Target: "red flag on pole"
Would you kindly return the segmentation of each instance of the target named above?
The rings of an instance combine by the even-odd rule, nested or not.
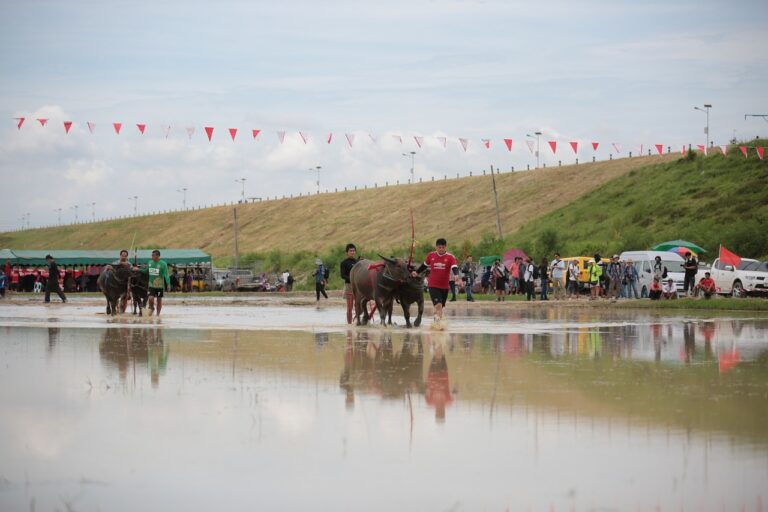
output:
[[[186,131],[188,135],[188,138],[190,141],[195,131],[195,127],[188,127],[187,126]]]
[[[437,137],[437,139],[443,146],[445,149],[447,142],[447,138],[445,137]]]
[[[599,144],[599,142],[592,142],[591,144],[593,148],[593,151],[597,151]]]
[[[725,264],[734,266],[734,268],[738,268],[741,263],[741,258],[721,245],[719,252],[719,256],[720,262]]]
[[[747,147],[745,146],[739,146],[739,148],[742,153],[745,157],[746,159],[748,156]]]
[[[663,153],[663,144],[655,144],[655,147],[659,155],[662,155]]]
[[[764,147],[756,147],[756,149],[759,159],[762,160],[764,159]]]
[[[459,138],[458,140],[464,151],[466,153],[468,146],[468,139],[464,138]]]
[[[141,134],[143,135],[145,131],[146,125],[147,124],[138,124],[136,125]]]
[[[513,151],[512,150],[513,143],[513,139],[505,138],[504,140],[505,144],[507,147],[509,152]]]
[[[352,148],[355,136],[354,134],[345,134],[345,136],[348,142],[350,148]]]
[[[487,149],[490,149],[490,139],[481,139],[481,140]]]
[[[548,141],[548,143],[554,155],[555,153],[556,155],[557,146],[557,142],[555,141]]]
[[[214,127],[204,127],[208,140],[209,138],[209,143],[212,139],[212,135],[214,131]]]
[[[612,146],[617,153],[621,153],[621,144],[617,143],[612,143]]]
[[[285,135],[286,134],[285,131],[277,131],[277,136],[279,140],[280,144],[282,144],[284,143]]]
[[[37,118],[37,120],[41,125],[43,127],[45,126],[48,120],[47,118]]]
[[[112,124],[117,135],[119,136],[122,125],[122,123],[116,122]]]
[[[327,140],[327,144],[331,144],[333,135],[331,131],[328,135]]]
[[[254,139],[256,139],[260,133],[262,131],[259,129],[252,129],[253,140]]]
[[[17,128],[17,129],[21,130],[20,129],[23,124],[25,120],[25,118],[24,117],[21,117],[17,118],[13,118],[18,121]]]
[[[579,143],[576,141],[572,141],[569,143],[573,150],[574,154],[578,154],[578,147]]]
[[[91,134],[93,134],[95,130],[95,123],[89,122],[87,122],[87,126]]]
[[[228,130],[232,140],[234,143],[238,129],[236,128],[229,128]]]
[[[70,121],[64,121],[64,123],[65,133],[68,134],[71,128],[72,124],[72,122]]]
[[[423,141],[423,137],[418,136],[414,136],[414,139],[418,147],[421,148],[422,146]]]
[[[305,145],[307,144],[307,137],[303,132],[299,131],[299,134]]]

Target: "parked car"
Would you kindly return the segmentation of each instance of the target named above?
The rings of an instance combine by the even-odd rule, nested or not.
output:
[[[752,259],[742,258],[738,268],[722,262],[717,257],[709,269],[698,268],[697,281],[703,277],[705,271],[709,271],[717,287],[717,293],[739,297],[750,295],[761,295],[768,294],[768,263]]]
[[[667,279],[672,278],[679,293],[683,292],[684,284],[684,270],[683,265],[685,260],[679,255],[673,252],[655,251],[626,251],[620,254],[620,258],[623,262],[631,258],[638,274],[638,280],[637,287],[642,297],[647,297],[654,276],[653,272],[653,268],[656,256],[661,257],[662,266],[667,269]]]
[[[565,285],[569,266],[571,261],[576,261],[579,271],[579,291],[583,290],[589,282],[589,263],[594,260],[594,257],[586,256],[574,256],[570,257],[562,258],[565,263],[565,269],[563,273],[563,285]],[[608,258],[601,258],[601,262],[606,268],[611,259]]]

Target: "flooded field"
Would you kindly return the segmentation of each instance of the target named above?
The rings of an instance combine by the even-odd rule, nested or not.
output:
[[[764,511],[768,505],[768,318],[658,317],[646,312],[546,308],[508,309],[494,307],[454,308],[446,331],[369,328],[346,329],[339,307],[168,306],[161,321],[106,318],[96,306],[76,304],[70,306],[0,306],[0,510],[477,510],[566,511],[615,510]]]

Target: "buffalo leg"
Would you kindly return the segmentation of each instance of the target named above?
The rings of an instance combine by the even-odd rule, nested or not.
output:
[[[408,304],[404,301],[402,301],[401,304],[403,310],[403,314],[405,319],[406,326],[407,328],[411,328],[410,317],[410,305]]]
[[[418,308],[417,317],[415,320],[413,325],[416,327],[420,326],[424,309],[424,302],[425,301],[421,300],[416,304],[418,304]]]

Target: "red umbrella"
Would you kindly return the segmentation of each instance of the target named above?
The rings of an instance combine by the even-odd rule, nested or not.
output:
[[[503,254],[503,260],[504,264],[507,268],[511,268],[510,267],[516,257],[521,257],[524,261],[527,257],[526,253],[520,249],[512,248],[508,250]]]

